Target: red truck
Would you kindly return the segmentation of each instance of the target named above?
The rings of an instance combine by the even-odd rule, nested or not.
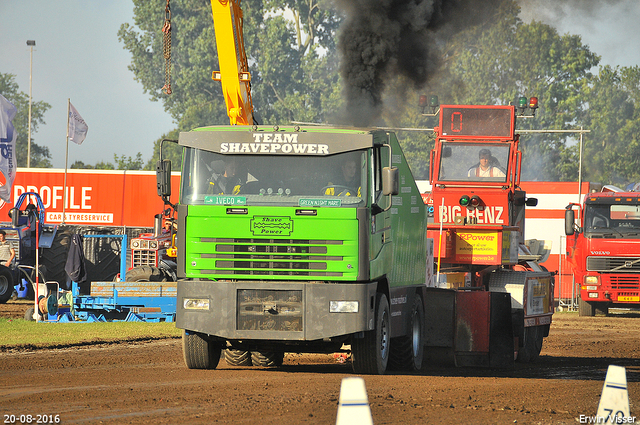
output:
[[[566,256],[572,270],[576,284],[580,286],[579,316],[593,316],[597,313],[607,314],[610,307],[640,307],[640,192],[625,192],[615,187],[605,186],[601,192],[590,193],[586,195],[583,205],[570,203],[565,210]],[[576,222],[574,207],[580,212]]]
[[[434,239],[435,287],[455,290],[455,308],[453,321],[449,312],[440,311],[429,318],[434,331],[430,333],[427,343],[429,347],[453,348],[455,364],[469,366],[488,365],[496,366],[514,362],[514,353],[521,362],[533,361],[539,356],[544,338],[548,335],[554,309],[555,272],[550,272],[539,265],[540,256],[531,252],[525,244],[525,207],[537,206],[537,198],[528,198],[519,185],[522,156],[519,146],[519,137],[515,129],[517,111],[514,106],[497,106],[441,105],[435,143],[430,158],[430,180],[432,187],[428,202],[433,208],[433,217],[427,225],[427,237]],[[446,327],[455,322],[454,341],[437,332]],[[432,295],[451,296],[450,291]],[[538,107],[533,97],[530,108]]]

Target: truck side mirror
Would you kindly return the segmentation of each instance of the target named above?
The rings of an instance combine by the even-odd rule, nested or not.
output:
[[[565,234],[568,236],[573,235],[575,230],[574,231],[575,215],[573,209],[569,209],[565,211]]]
[[[525,202],[525,205],[529,207],[533,207],[537,206],[538,202],[538,199],[536,198],[527,198]]]
[[[171,161],[167,159],[163,160],[159,160],[156,166],[157,188],[158,196],[165,198],[166,197],[170,197],[171,193]]]
[[[384,167],[382,171],[382,185],[383,195],[387,196],[390,195],[397,195],[399,192],[399,183],[398,181],[399,171],[397,167]]]

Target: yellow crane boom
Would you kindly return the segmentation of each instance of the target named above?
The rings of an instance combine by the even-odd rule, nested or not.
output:
[[[211,0],[212,14],[215,32],[220,71],[214,71],[212,75],[213,80],[221,82],[224,96],[231,125],[253,125],[253,107],[251,96],[250,83],[251,79],[244,47],[243,32],[243,15],[240,6],[240,0]]]

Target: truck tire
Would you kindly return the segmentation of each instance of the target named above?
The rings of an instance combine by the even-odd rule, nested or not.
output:
[[[389,359],[390,337],[390,320],[389,305],[385,294],[378,293],[376,297],[375,326],[374,330],[364,332],[364,338],[353,338],[351,346],[352,352],[352,366],[355,373],[364,374],[372,374],[381,375],[385,373]]]
[[[595,310],[595,315],[598,316],[607,316],[609,313],[609,307],[608,303],[604,302],[599,302],[601,303],[598,303],[594,306]]]
[[[247,351],[228,348],[224,350],[225,361],[228,365],[235,366],[252,366],[252,352]]]
[[[66,288],[67,280],[67,276],[65,268],[69,250],[69,244],[74,233],[71,228],[63,228],[61,225],[58,229],[50,248],[46,248],[42,249],[41,260],[40,265],[45,267],[47,271],[46,280],[56,280],[62,288]]]
[[[542,348],[544,336],[544,331],[543,326],[524,327],[524,336],[523,347],[519,348],[517,360],[522,363],[532,362],[538,359],[540,353]]]
[[[284,352],[251,352],[251,358],[253,366],[272,367],[278,367],[282,366],[284,358]]]
[[[127,271],[125,281],[130,282],[165,282],[168,280],[166,274],[160,269],[156,267],[148,266],[139,266]]]
[[[584,316],[591,317],[595,316],[595,305],[592,303],[587,302],[580,298],[578,304],[579,316]]]
[[[190,334],[183,330],[182,339],[183,353],[186,366],[190,369],[215,369],[219,362],[221,354],[221,348],[219,344],[215,344],[202,335],[196,333]]]
[[[0,266],[0,304],[6,303],[11,297],[13,293],[14,289],[14,281],[12,273],[10,269],[4,266]]]
[[[392,339],[391,344],[389,358],[389,368],[395,370],[404,370],[413,372],[421,369],[424,356],[424,343],[423,336],[424,310],[421,297],[416,294],[407,326],[407,335]]]

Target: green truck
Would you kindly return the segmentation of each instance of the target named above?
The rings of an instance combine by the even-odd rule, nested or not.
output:
[[[426,286],[432,272],[426,232],[428,214],[395,134],[387,131],[315,127],[220,126],[200,128],[180,134],[178,144],[184,148],[178,211],[177,262],[177,327],[183,329],[183,349],[186,366],[196,369],[216,369],[223,349],[231,362],[281,366],[285,352],[306,353],[332,353],[350,350],[355,373],[383,374],[387,368],[413,370],[421,368],[424,352]],[[158,189],[160,196],[169,194],[170,161],[158,162]]]

